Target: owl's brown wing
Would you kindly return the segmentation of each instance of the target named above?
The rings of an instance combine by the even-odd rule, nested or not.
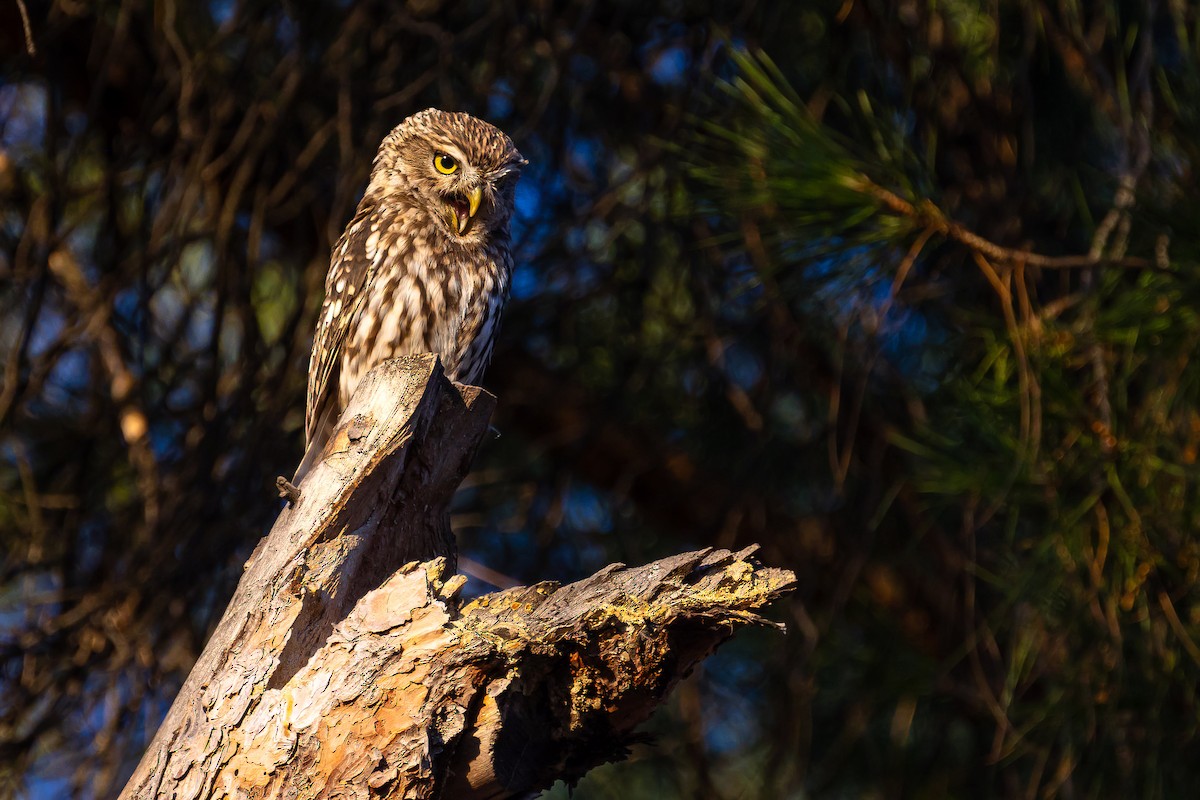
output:
[[[336,420],[326,418],[337,413],[338,397],[338,375],[343,349],[348,333],[358,316],[368,294],[366,289],[376,265],[368,257],[366,244],[375,216],[374,204],[363,202],[335,247],[325,285],[325,296],[315,333],[310,359],[306,411],[306,446],[311,449],[315,440],[322,438],[322,428],[332,425]]]

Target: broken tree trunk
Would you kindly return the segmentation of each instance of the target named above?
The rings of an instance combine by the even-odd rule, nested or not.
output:
[[[763,621],[754,612],[792,588],[792,573],[757,565],[750,553],[706,549],[631,569],[617,564],[568,587],[548,582],[487,595],[462,606],[456,595],[466,579],[453,573],[455,547],[446,508],[488,426],[495,399],[477,388],[451,385],[433,355],[395,359],[373,369],[353,398],[320,462],[305,479],[298,504],[285,510],[251,557],[234,597],[121,798],[287,797],[500,798],[528,793],[620,756],[633,728],[645,720],[675,682],[742,623]]]

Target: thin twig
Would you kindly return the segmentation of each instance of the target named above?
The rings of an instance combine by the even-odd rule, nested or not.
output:
[[[1003,247],[988,240],[947,218],[941,210],[931,203],[923,202],[919,207],[864,177],[861,176],[852,182],[851,188],[869,194],[891,211],[919,222],[924,226],[934,228],[937,232],[974,250],[990,260],[1005,263],[1021,262],[1028,266],[1051,269],[1071,269],[1105,265],[1136,269],[1160,269],[1153,261],[1139,257],[1108,258],[1103,256],[1083,255],[1049,256],[1025,250]]]
[[[1186,627],[1181,622],[1169,597],[1166,592],[1160,592],[1158,596],[1159,603],[1171,627],[1189,655],[1196,664],[1200,665],[1200,649],[1188,634]]]
[[[860,372],[857,388],[848,418],[846,440],[843,445],[837,441],[837,420],[840,413],[840,403],[841,369],[832,395],[830,409],[832,425],[830,443],[831,459],[835,472],[835,491],[841,492],[847,479],[851,463],[859,420],[868,382],[872,372],[878,351],[874,351]],[[876,312],[879,326],[883,326],[895,300],[917,259],[930,238],[938,231],[933,227],[926,227],[910,247],[898,268],[888,296]],[[844,326],[839,335],[840,347],[844,348],[848,334]]]
[[[24,0],[16,0],[16,4],[19,10],[22,20],[26,49],[29,56],[36,56],[36,47],[33,38],[30,18]]]
[[[1020,451],[1005,482],[1006,487],[983,512],[976,523],[976,528],[983,527],[1003,506],[1008,492],[1014,484],[1024,464],[1032,464],[1036,459],[1040,447],[1041,429],[1041,390],[1030,364],[1013,307],[1012,292],[1008,285],[1012,270],[1005,270],[1003,278],[980,251],[975,250],[972,254],[979,269],[992,286],[1000,300],[1006,326],[1017,360],[1017,372],[1019,388],[1020,422]]]
[[[927,227],[919,235],[913,243],[898,268],[888,296],[880,308],[878,314],[882,321],[889,311],[917,259],[930,238],[938,231],[932,227]]]

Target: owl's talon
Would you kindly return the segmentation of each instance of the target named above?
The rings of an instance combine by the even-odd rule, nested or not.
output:
[[[493,425],[489,425],[488,431],[494,435],[494,439],[499,439],[502,435],[499,429]]]
[[[277,476],[275,483],[281,499],[287,500],[288,506],[293,506],[297,504],[301,495],[300,489],[293,484],[283,476]]]

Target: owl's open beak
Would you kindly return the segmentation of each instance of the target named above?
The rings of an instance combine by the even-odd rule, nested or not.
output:
[[[452,225],[460,236],[465,233],[471,221],[478,211],[482,197],[482,187],[475,187],[466,193],[464,198],[455,197],[449,203]]]

